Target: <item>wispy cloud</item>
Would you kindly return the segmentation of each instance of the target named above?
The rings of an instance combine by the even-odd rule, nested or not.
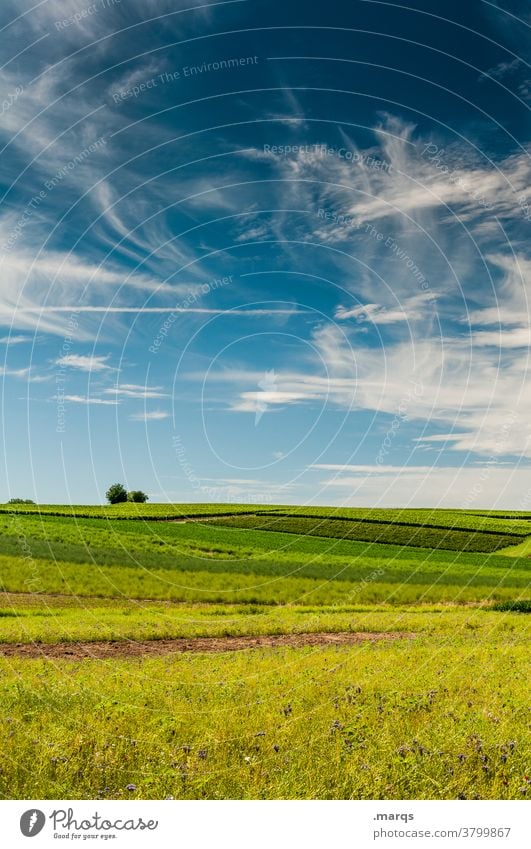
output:
[[[19,312],[26,313],[92,313],[110,313],[160,314],[171,313],[215,315],[259,317],[270,316],[287,316],[308,313],[308,311],[295,308],[282,309],[268,308],[246,308],[242,309],[234,308],[223,309],[167,307],[145,307],[141,306],[133,307],[78,306],[72,305],[33,307],[20,308]]]
[[[500,509],[505,505],[522,503],[529,491],[529,468],[509,469],[505,467],[433,467],[410,467],[397,471],[392,468],[386,473],[380,474],[376,469],[368,474],[338,476],[322,481],[319,493],[323,503],[333,503],[339,506],[417,507],[481,509],[485,508]]]
[[[112,368],[108,363],[109,355],[86,355],[68,354],[56,360],[57,365],[91,373],[105,371]]]
[[[0,338],[0,344],[8,346],[16,345],[26,343],[31,341],[31,337],[19,335],[11,335]]]
[[[376,325],[394,324],[398,322],[411,321],[418,321],[426,318],[426,306],[435,299],[435,295],[429,292],[420,294],[414,297],[404,299],[403,304],[394,308],[372,303],[351,307],[338,306],[335,313],[335,318],[339,320],[345,320],[353,318],[360,322],[366,322]]]
[[[145,411],[132,414],[129,418],[133,421],[140,421],[145,422],[154,421],[158,421],[166,419],[170,416],[169,412],[161,410],[155,410],[153,411]]]
[[[178,284],[170,285],[146,274],[128,272],[108,264],[102,265],[88,261],[68,252],[46,251],[37,256],[28,252],[26,245],[17,245],[12,251],[4,251],[0,265],[3,283],[0,295],[0,324],[8,324],[21,329],[38,330],[65,336],[67,325],[60,313],[141,312],[143,307],[127,307],[127,298],[137,298],[139,294],[177,297],[184,292],[188,293],[189,287],[182,287]],[[88,329],[79,327],[77,337],[88,341],[92,336]],[[0,223],[0,233],[9,232],[4,220],[3,232]],[[31,237],[29,233],[23,232],[24,243]],[[160,311],[170,312],[171,308],[161,307]],[[119,303],[125,299],[126,304]]]
[[[528,327],[531,321],[531,258],[522,253],[505,254],[489,252],[486,257],[489,263],[501,273],[501,279],[497,287],[492,286],[482,293],[482,306],[471,310],[466,322],[475,325],[489,325],[493,324]]]
[[[374,465],[324,464],[313,464],[310,468],[320,470],[335,471],[339,473],[347,472],[362,475],[399,475],[403,474],[414,475],[424,474],[433,471],[433,466],[415,466],[409,465],[399,466],[372,464]],[[337,478],[336,485],[348,486],[351,479],[347,478]]]
[[[169,397],[168,394],[162,391],[162,387],[152,387],[134,384],[119,384],[113,387],[104,389],[104,393],[119,396],[126,398],[145,399],[151,399]]]
[[[117,400],[113,400],[98,398],[99,397],[74,395],[69,395],[61,396],[60,400],[62,401],[86,405],[92,405],[115,406],[121,403]],[[57,395],[53,400],[58,400]]]
[[[512,60],[505,60],[498,63],[487,70],[480,75],[479,80],[482,81],[488,77],[495,79],[501,79],[512,74],[524,64],[521,58],[516,58]]]
[[[257,382],[257,373],[243,369],[209,374],[210,380],[233,384],[233,400],[230,407],[233,411],[255,413],[259,407],[291,406],[316,402],[331,408],[366,410],[392,417],[400,413],[402,420],[425,426],[451,425],[456,432],[451,438],[451,449],[481,455],[520,454],[531,457],[531,437],[528,423],[531,418],[531,397],[523,391],[528,367],[526,355],[508,346],[506,360],[500,362],[499,351],[482,344],[479,355],[465,337],[401,341],[389,343],[382,351],[353,342],[335,325],[326,325],[313,332],[313,343],[318,353],[312,366],[309,362],[307,371],[275,371],[275,391],[267,392],[249,388]]]
[[[27,382],[38,383],[43,383],[51,380],[51,375],[39,374],[30,366],[28,367],[16,368],[14,369],[0,366],[0,375],[12,377],[23,380]]]
[[[490,346],[502,348],[516,348],[529,349],[531,346],[531,327],[522,327],[496,331],[478,331],[473,333],[471,339],[473,344],[477,346]]]

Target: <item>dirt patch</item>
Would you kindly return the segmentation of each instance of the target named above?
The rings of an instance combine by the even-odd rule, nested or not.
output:
[[[223,637],[166,639],[143,641],[111,641],[68,643],[60,643],[0,644],[0,656],[9,657],[80,660],[85,659],[104,659],[118,657],[134,657],[164,655],[179,652],[221,652],[263,648],[348,645],[370,642],[394,640],[402,638],[413,638],[415,634],[404,632],[342,632],[338,633],[316,633]]]

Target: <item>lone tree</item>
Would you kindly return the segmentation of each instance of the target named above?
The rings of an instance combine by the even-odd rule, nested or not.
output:
[[[130,502],[141,503],[145,503],[148,499],[148,495],[142,491],[138,490],[136,491],[131,491],[127,493],[127,500]]]
[[[126,490],[124,486],[120,483],[116,483],[109,487],[106,493],[106,497],[110,504],[116,504],[126,502],[128,499],[128,495]]]

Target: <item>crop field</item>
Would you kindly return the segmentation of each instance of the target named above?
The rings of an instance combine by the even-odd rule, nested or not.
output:
[[[528,680],[531,552],[531,514],[424,510],[372,510],[218,504],[94,506],[0,505],[0,794],[2,798],[237,798],[512,799],[531,795]]]
[[[150,518],[155,520],[178,519],[189,517],[204,516],[227,513],[234,514],[251,512],[256,512],[256,506],[241,504],[203,504],[199,503],[183,504],[154,504],[125,502],[113,505],[39,505],[28,503],[14,505],[10,504],[0,505],[0,514],[35,515],[43,515],[86,518],[132,519],[142,518]],[[260,507],[261,511],[277,508]]]
[[[210,519],[211,523],[226,526],[333,538],[359,540],[369,542],[386,543],[427,548],[466,551],[492,552],[521,542],[524,537],[521,533],[517,534],[502,533],[487,529],[436,527],[373,520],[335,519],[301,516],[284,516],[279,514],[272,516],[252,516],[243,514],[235,516]]]

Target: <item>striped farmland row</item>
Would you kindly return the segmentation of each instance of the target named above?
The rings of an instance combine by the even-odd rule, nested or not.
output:
[[[220,524],[226,527],[325,537],[346,540],[352,540],[426,548],[460,551],[487,552],[494,552],[520,542],[522,538],[520,535],[459,529],[430,527],[370,521],[346,521],[342,519],[322,519],[300,516],[287,516],[279,514],[275,516],[240,516],[212,518],[207,523]]]

